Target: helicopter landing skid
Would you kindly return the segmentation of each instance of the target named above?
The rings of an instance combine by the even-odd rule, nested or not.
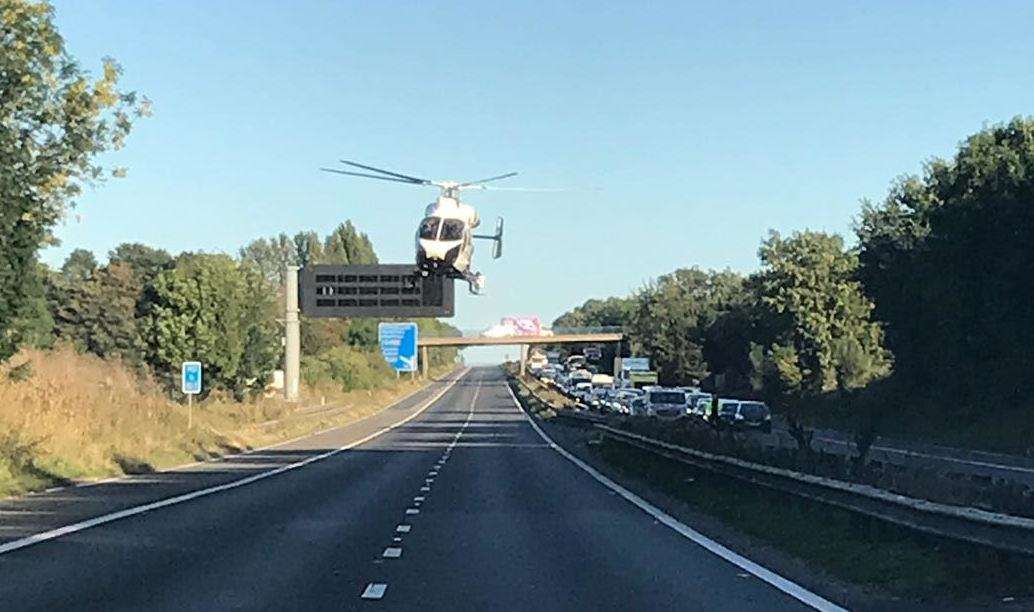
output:
[[[468,282],[469,290],[472,295],[484,295],[485,282],[485,278],[483,274],[479,272],[473,273],[468,271],[462,273],[454,269],[445,273],[432,269],[420,267],[419,272],[421,276],[426,277],[434,275],[439,275],[446,278],[460,279]]]
[[[475,273],[467,272],[463,274],[463,279],[467,281],[469,286],[469,290],[472,295],[482,295],[485,287],[485,276],[479,272]]]

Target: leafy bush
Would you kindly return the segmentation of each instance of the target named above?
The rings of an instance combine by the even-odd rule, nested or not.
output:
[[[302,358],[302,377],[309,386],[318,386],[321,382],[330,381],[346,391],[357,389],[372,389],[385,386],[395,379],[395,375],[379,353],[350,346],[342,345],[330,349],[318,355]]]

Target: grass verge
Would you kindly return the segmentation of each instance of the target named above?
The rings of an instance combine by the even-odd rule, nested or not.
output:
[[[924,600],[947,597],[956,600],[1002,596],[1021,597],[1034,595],[1034,559],[930,536],[889,523],[791,495],[745,484],[707,471],[671,461],[636,448],[605,439],[589,451],[600,461],[612,467],[621,477],[638,479],[697,511],[712,517],[755,539],[817,567],[840,580],[899,596]]]
[[[65,349],[50,351],[24,351],[0,373],[0,496],[14,495],[77,481],[148,472],[282,441],[329,427],[347,424],[376,412],[425,383],[404,378],[377,389],[345,392],[333,387],[305,388],[302,404],[288,403],[275,396],[236,403],[231,399],[211,397],[193,407],[193,427],[188,430],[188,407],[168,399],[157,386],[121,365]]]

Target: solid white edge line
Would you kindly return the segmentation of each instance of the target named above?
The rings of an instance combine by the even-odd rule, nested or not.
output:
[[[555,451],[590,475],[597,481],[618,494],[661,523],[714,554],[755,576],[779,590],[815,609],[825,612],[847,612],[843,608],[742,556],[691,528],[605,476],[555,443],[524,410],[507,381],[506,387],[517,409],[526,419],[539,436]]]
[[[234,481],[187,493],[96,517],[25,537],[0,545],[0,555],[97,526],[144,513],[156,509],[181,503],[205,496],[250,484],[321,460],[340,453],[365,443],[416,418],[454,387],[459,380],[469,372],[469,367],[452,381],[437,394],[428,400],[415,412],[409,416],[363,438],[333,450],[313,456],[301,461]]]

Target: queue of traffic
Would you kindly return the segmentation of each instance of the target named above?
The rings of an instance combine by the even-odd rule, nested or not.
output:
[[[528,366],[531,374],[574,400],[587,409],[608,413],[671,420],[683,418],[696,418],[717,426],[738,430],[758,430],[767,433],[771,432],[771,413],[767,405],[760,401],[718,397],[695,386],[666,387],[655,384],[656,376],[652,378],[654,384],[633,382],[634,377],[623,371],[616,377],[603,373],[583,355],[572,355],[562,362],[556,353],[531,355]],[[652,380],[646,377],[638,377],[642,380]]]

